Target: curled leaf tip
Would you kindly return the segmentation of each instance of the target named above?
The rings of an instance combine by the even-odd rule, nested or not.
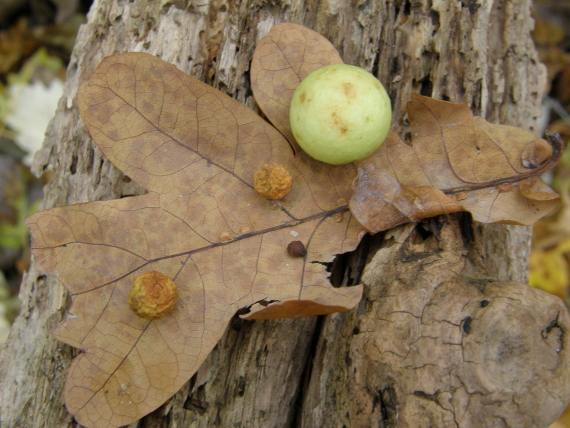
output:
[[[469,211],[478,222],[530,225],[556,207],[561,198],[540,179],[541,175],[556,165],[562,153],[564,143],[557,133],[546,133],[547,141],[536,137],[532,132],[511,126],[491,124],[480,117],[475,117],[467,106],[414,95],[407,107],[413,133],[412,144],[406,144],[394,133],[389,134],[387,142],[360,167],[350,204],[351,212],[366,229],[374,233],[411,221],[461,211]]]
[[[552,154],[549,161],[552,165],[549,167],[551,168],[556,165],[562,156],[564,149],[564,142],[561,136],[558,132],[551,132],[546,129],[545,135],[552,147]]]

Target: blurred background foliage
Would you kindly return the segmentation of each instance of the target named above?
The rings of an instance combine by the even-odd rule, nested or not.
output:
[[[18,291],[21,280],[30,263],[28,231],[24,224],[25,217],[36,211],[42,196],[42,188],[50,179],[50,171],[39,178],[34,177],[29,170],[34,153],[42,144],[45,130],[55,111],[61,96],[66,70],[79,26],[85,21],[92,0],[0,0],[0,347],[5,342],[11,325],[18,312]],[[540,130],[559,131],[567,146],[570,139],[570,0],[535,0],[533,10],[535,25],[533,35],[541,60],[547,66],[548,82],[543,102],[543,114],[540,120]],[[529,284],[557,295],[570,305],[570,150],[567,149],[560,163],[545,179],[563,198],[559,209],[535,225],[530,261]],[[551,428],[570,427],[570,412],[567,411]]]
[[[570,0],[534,0],[534,10],[535,26],[533,36],[541,61],[547,66],[547,87],[543,103],[543,114],[540,120],[541,130],[558,131],[567,145],[562,159],[553,172],[544,178],[562,196],[562,202],[558,210],[535,224],[533,231],[533,242],[530,259],[529,284],[561,297],[570,307],[570,150],[568,146],[570,139]],[[570,406],[566,411],[550,428],[570,428]]]
[[[0,0],[0,346],[6,341],[11,325],[19,310],[18,292],[22,277],[30,264],[29,237],[24,221],[27,216],[36,211],[42,196],[42,188],[50,179],[49,171],[38,179],[31,174],[30,167],[35,152],[42,144],[46,127],[53,116],[62,93],[66,70],[79,26],[84,22],[92,0]]]
[[[533,36],[541,61],[546,65],[548,76],[546,94],[543,101],[543,114],[540,120],[541,130],[558,131],[567,145],[570,140],[570,0],[535,0],[534,5],[535,28]],[[558,210],[535,224],[533,232],[533,244],[530,263],[529,283],[561,297],[569,305],[570,266],[570,152],[567,148],[559,164],[552,173],[544,177],[562,197],[562,203]]]

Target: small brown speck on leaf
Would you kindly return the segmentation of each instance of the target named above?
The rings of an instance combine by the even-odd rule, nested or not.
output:
[[[297,240],[290,242],[287,247],[287,250],[289,254],[293,257],[305,257],[307,253],[305,246],[301,241]]]
[[[503,184],[499,184],[497,187],[500,193],[502,193],[507,192],[512,190],[513,184],[511,183],[501,183]]]

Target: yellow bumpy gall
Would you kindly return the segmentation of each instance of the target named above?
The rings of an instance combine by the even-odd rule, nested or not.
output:
[[[172,280],[168,277],[159,272],[154,271],[144,273],[138,276],[135,280],[129,294],[129,304],[131,308],[139,317],[150,320],[158,319],[162,317],[172,310],[175,305],[178,298],[178,294],[176,286]]]
[[[292,178],[288,171],[282,166],[278,164],[265,164],[256,171],[254,178],[254,188],[257,193],[267,199],[273,200],[277,200],[281,199],[288,194],[292,187]]]

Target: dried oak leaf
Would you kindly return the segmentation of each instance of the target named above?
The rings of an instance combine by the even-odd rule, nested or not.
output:
[[[289,23],[282,23],[272,27],[268,35],[259,42],[254,53],[251,66],[251,79],[252,89],[257,103],[267,117],[280,132],[296,147],[296,143],[290,128],[289,110],[292,97],[300,82],[312,72],[327,65],[344,63],[332,44],[320,34],[301,25]]]
[[[318,162],[300,152],[295,157],[288,142],[273,127],[238,102],[155,57],[142,53],[130,53],[106,58],[79,91],[78,104],[84,122],[97,146],[120,169],[147,189],[149,194],[117,200],[85,203],[47,210],[27,219],[33,238],[32,249],[37,268],[57,278],[71,292],[73,303],[69,314],[55,332],[56,338],[84,351],[71,364],[64,391],[66,407],[86,427],[115,427],[132,423],[164,403],[195,373],[225,331],[228,322],[238,309],[247,307],[246,319],[265,319],[322,314],[348,310],[360,301],[363,286],[332,288],[324,262],[331,262],[335,255],[355,249],[363,227],[349,214],[345,201],[349,199],[356,168],[352,165],[337,167]],[[153,270],[174,279],[179,295],[174,309],[158,320],[139,318],[129,307],[128,294],[136,276]],[[267,163],[283,165],[293,178],[293,188],[280,202],[265,200],[252,188],[256,169]],[[304,242],[306,257],[291,257],[286,248],[293,240]],[[339,223],[339,213],[346,213]]]
[[[557,163],[564,145],[557,135],[550,136],[551,144],[526,130],[509,126],[491,124],[480,117],[474,117],[467,106],[433,99],[414,94],[407,107],[412,131],[412,145],[407,145],[392,131],[382,146],[360,166],[352,197],[349,204],[351,212],[366,229],[374,233],[408,222],[437,215],[463,211],[469,211],[475,220],[484,223],[500,223],[530,225],[556,207],[560,197],[538,177]]]

